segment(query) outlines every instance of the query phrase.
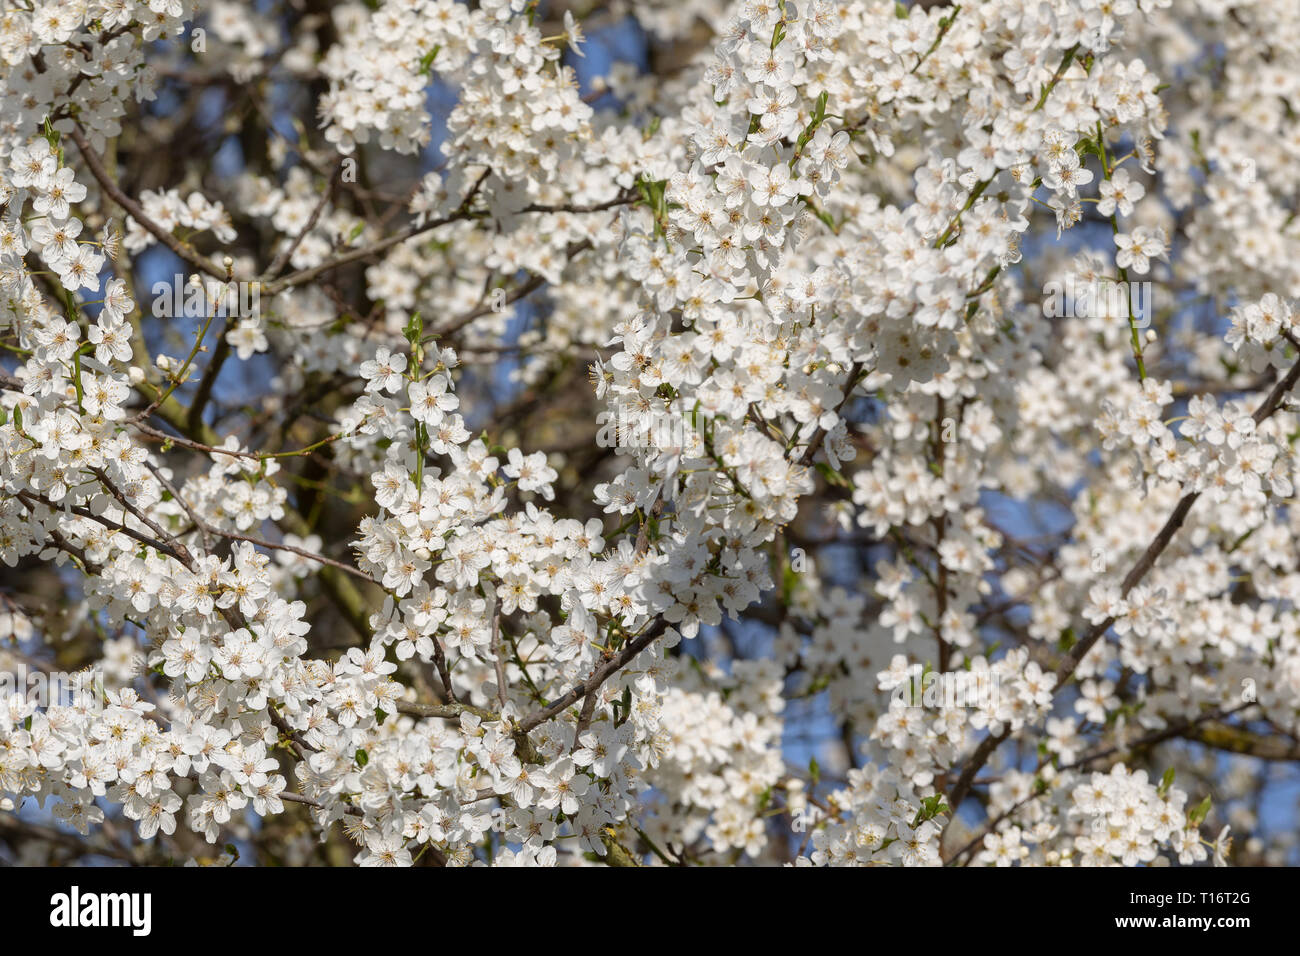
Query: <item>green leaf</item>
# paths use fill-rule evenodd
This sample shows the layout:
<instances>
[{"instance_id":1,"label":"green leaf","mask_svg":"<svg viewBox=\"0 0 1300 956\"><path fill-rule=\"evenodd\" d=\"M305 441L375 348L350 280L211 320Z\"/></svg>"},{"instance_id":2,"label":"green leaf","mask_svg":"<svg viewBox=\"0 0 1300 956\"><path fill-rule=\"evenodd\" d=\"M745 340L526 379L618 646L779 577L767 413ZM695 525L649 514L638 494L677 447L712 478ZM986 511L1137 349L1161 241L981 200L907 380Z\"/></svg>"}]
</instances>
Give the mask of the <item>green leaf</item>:
<instances>
[{"instance_id":1,"label":"green leaf","mask_svg":"<svg viewBox=\"0 0 1300 956\"><path fill-rule=\"evenodd\" d=\"M441 48L441 44L435 44L433 48L420 60L420 67L418 71L419 75L430 75L432 71L432 65Z\"/></svg>"},{"instance_id":2,"label":"green leaf","mask_svg":"<svg viewBox=\"0 0 1300 956\"><path fill-rule=\"evenodd\" d=\"M837 232L836 225L834 219L828 211L820 208L807 196L801 196L800 199L804 202L807 209L811 212L833 232Z\"/></svg>"},{"instance_id":3,"label":"green leaf","mask_svg":"<svg viewBox=\"0 0 1300 956\"><path fill-rule=\"evenodd\" d=\"M1072 627L1067 627L1062 631L1058 642L1058 646L1061 651L1069 651L1077 642L1077 636Z\"/></svg>"},{"instance_id":4,"label":"green leaf","mask_svg":"<svg viewBox=\"0 0 1300 956\"><path fill-rule=\"evenodd\" d=\"M939 815L948 813L949 809L942 794L936 794L922 799L921 807L910 825L914 828L924 821L930 820Z\"/></svg>"},{"instance_id":5,"label":"green leaf","mask_svg":"<svg viewBox=\"0 0 1300 956\"><path fill-rule=\"evenodd\" d=\"M1174 782L1175 774L1175 768L1171 766L1164 773L1160 784L1158 788L1158 794L1162 797L1164 797Z\"/></svg>"},{"instance_id":6,"label":"green leaf","mask_svg":"<svg viewBox=\"0 0 1300 956\"><path fill-rule=\"evenodd\" d=\"M359 767L364 767L367 765L369 760L367 752L363 749L357 749L355 756L355 760Z\"/></svg>"},{"instance_id":7,"label":"green leaf","mask_svg":"<svg viewBox=\"0 0 1300 956\"><path fill-rule=\"evenodd\" d=\"M1188 820L1190 825L1199 826L1207 817L1212 807L1212 797L1207 794L1205 798L1195 807L1188 814Z\"/></svg>"},{"instance_id":8,"label":"green leaf","mask_svg":"<svg viewBox=\"0 0 1300 956\"><path fill-rule=\"evenodd\" d=\"M831 468L827 462L815 462L815 469L824 477L829 484L846 488L851 487L849 481L839 472Z\"/></svg>"},{"instance_id":9,"label":"green leaf","mask_svg":"<svg viewBox=\"0 0 1300 956\"><path fill-rule=\"evenodd\" d=\"M80 410L84 397L84 386L81 377L82 366L81 365L81 352L78 351L73 353L73 379L77 405Z\"/></svg>"},{"instance_id":10,"label":"green leaf","mask_svg":"<svg viewBox=\"0 0 1300 956\"><path fill-rule=\"evenodd\" d=\"M782 599L785 606L789 606L793 595L798 583L798 576L789 563L786 563L783 568L783 573L782 588L783 594Z\"/></svg>"},{"instance_id":11,"label":"green leaf","mask_svg":"<svg viewBox=\"0 0 1300 956\"><path fill-rule=\"evenodd\" d=\"M413 345L421 340L423 332L423 323L420 311L416 311L411 317L404 330L404 335L408 342Z\"/></svg>"}]
</instances>

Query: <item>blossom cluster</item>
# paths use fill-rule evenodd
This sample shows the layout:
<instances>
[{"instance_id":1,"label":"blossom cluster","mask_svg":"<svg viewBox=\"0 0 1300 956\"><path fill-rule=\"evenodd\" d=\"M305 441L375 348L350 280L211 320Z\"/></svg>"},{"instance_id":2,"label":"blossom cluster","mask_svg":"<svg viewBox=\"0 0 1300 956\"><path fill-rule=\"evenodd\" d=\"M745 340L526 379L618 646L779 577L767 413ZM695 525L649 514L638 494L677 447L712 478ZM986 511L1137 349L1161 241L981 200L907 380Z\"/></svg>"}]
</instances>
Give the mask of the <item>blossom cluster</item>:
<instances>
[{"instance_id":1,"label":"blossom cluster","mask_svg":"<svg viewBox=\"0 0 1300 956\"><path fill-rule=\"evenodd\" d=\"M584 87L577 69L600 18L551 20L530 0L382 0L287 24L230 2L47 0L0 12L0 560L23 586L0 579L0 650L49 664L79 654L106 674L104 700L39 706L20 694L0 701L0 812L50 812L89 841L120 815L144 847L244 844L285 863L328 859L330 833L346 833L357 865L783 862L798 865L1143 865L1229 859L1228 824L1253 835L1237 852L1276 861L1244 773L1218 774L1179 740L1272 758L1300 724L1300 521L1295 510L1300 226L1295 221L1300 15L1284 0L999 0L945 7L880 0L697 0L610 5L663 42L704 31L701 49L662 75L618 66ZM190 128L176 90L219 90L260 134L226 139L220 154L126 179L149 135ZM1046 280L1157 284L1154 317L1109 307L1050 316L1036 296ZM159 331L141 286L148 264L170 256L206 295ZM912 691L931 676L975 682L989 693L934 702ZM253 315L224 307L238 287L260 296ZM821 729L813 760L799 748L807 725Z\"/></svg>"}]
</instances>

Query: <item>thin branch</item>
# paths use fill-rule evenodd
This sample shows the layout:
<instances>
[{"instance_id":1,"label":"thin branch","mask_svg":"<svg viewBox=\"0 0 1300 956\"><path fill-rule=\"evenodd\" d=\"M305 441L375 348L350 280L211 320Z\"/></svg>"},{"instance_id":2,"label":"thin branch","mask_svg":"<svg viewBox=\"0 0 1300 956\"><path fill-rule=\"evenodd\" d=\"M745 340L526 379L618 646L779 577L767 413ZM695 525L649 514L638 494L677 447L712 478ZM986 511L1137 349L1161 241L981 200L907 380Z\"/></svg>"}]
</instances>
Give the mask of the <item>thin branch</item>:
<instances>
[{"instance_id":1,"label":"thin branch","mask_svg":"<svg viewBox=\"0 0 1300 956\"><path fill-rule=\"evenodd\" d=\"M411 225L385 238L365 247L339 254L316 266L293 273L264 285L260 291L267 296L273 296L287 289L313 281L317 278L347 264L372 257L406 241L426 234L444 225L471 218L470 206L489 171L485 171L470 190L456 211L444 217L419 225Z\"/></svg>"},{"instance_id":2,"label":"thin branch","mask_svg":"<svg viewBox=\"0 0 1300 956\"><path fill-rule=\"evenodd\" d=\"M140 204L125 194L108 173L101 159L90 145L79 124L74 123L70 134L78 147L89 170L104 192L139 224L179 257L210 276L222 280L228 280L233 277L225 270L219 268L187 244L178 239L149 216Z\"/></svg>"},{"instance_id":3,"label":"thin branch","mask_svg":"<svg viewBox=\"0 0 1300 956\"><path fill-rule=\"evenodd\" d=\"M324 209L332 198L341 175L342 169L341 164L329 178L326 188L309 217L297 234L279 253L261 276L261 281L269 281L278 276L305 238L317 224Z\"/></svg>"},{"instance_id":4,"label":"thin branch","mask_svg":"<svg viewBox=\"0 0 1300 956\"><path fill-rule=\"evenodd\" d=\"M550 704L529 714L519 722L518 729L525 733L558 715L575 702L598 690L608 678L625 666L665 632L668 623L660 618L656 623L638 636L628 641L620 650L597 667L587 679L570 689Z\"/></svg>"},{"instance_id":5,"label":"thin branch","mask_svg":"<svg viewBox=\"0 0 1300 956\"><path fill-rule=\"evenodd\" d=\"M500 630L500 611L497 607L493 612L490 650L493 655L496 680L498 702L502 710L506 709L507 701L506 676L503 657L501 653Z\"/></svg>"},{"instance_id":6,"label":"thin branch","mask_svg":"<svg viewBox=\"0 0 1300 956\"><path fill-rule=\"evenodd\" d=\"M1164 525L1122 581L1121 596L1126 597L1144 578L1170 543L1199 497L1201 492L1189 492L1180 499ZM989 735L982 740L965 765L949 796L949 805L955 811L970 791L977 774L1000 744L1010 737L1010 728L997 735ZM1061 663L1056 672L1058 688L1069 679L1090 650L1115 621L1112 616L1092 626ZM1285 377L1279 380L1251 416L1259 425L1270 416L1300 379L1300 359ZM1289 331L1285 335L1292 345L1300 349L1300 344Z\"/></svg>"}]
</instances>

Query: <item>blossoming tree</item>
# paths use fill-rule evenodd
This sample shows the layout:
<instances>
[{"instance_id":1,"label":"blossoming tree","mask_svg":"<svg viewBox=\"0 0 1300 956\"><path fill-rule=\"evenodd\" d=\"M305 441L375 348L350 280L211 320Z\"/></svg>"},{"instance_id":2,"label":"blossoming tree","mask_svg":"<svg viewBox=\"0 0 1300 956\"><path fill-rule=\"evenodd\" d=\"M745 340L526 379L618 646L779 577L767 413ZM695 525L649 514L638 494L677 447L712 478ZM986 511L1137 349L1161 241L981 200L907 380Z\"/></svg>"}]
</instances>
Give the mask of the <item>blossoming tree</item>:
<instances>
[{"instance_id":1,"label":"blossoming tree","mask_svg":"<svg viewBox=\"0 0 1300 956\"><path fill-rule=\"evenodd\" d=\"M1 0L0 5L0 662L7 673L94 675L68 700L11 684L0 697L0 859L399 864L1110 864L1286 861L1293 845L1259 821L1270 783L1300 762L1300 512L1294 511L1300 337L1290 299L1300 295L1300 10L1292 0L987 0L955 6L875 0L625 0L610 4L516 1ZM632 23L648 38L649 67L586 68L595 31Z\"/></svg>"}]
</instances>

